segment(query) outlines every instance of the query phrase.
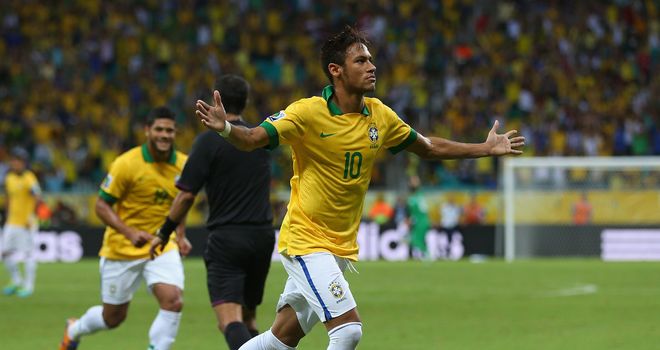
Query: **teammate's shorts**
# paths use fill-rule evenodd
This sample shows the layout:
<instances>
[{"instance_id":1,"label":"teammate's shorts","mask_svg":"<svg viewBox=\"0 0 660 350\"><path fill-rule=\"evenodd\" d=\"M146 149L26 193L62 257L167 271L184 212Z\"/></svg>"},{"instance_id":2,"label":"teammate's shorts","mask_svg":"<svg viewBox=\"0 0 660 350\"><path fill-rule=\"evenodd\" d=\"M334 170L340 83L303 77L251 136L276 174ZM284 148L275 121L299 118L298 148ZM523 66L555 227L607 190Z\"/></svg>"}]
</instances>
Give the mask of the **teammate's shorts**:
<instances>
[{"instance_id":1,"label":"teammate's shorts","mask_svg":"<svg viewBox=\"0 0 660 350\"><path fill-rule=\"evenodd\" d=\"M282 262L289 276L277 305L277 311L281 310L288 303L296 312L302 328L305 333L309 332L315 323L319 321L325 322L344 314L357 306L343 272L350 264L349 259L341 258L325 252L319 252L301 256L292 256L282 255Z\"/></svg>"},{"instance_id":2,"label":"teammate's shorts","mask_svg":"<svg viewBox=\"0 0 660 350\"><path fill-rule=\"evenodd\" d=\"M154 284L161 283L175 286L182 290L184 289L184 275L182 262L178 250L171 250L157 257L153 260L146 259L128 260L114 260L101 257L100 262L101 284L101 289L102 301L107 304L118 305L129 302L132 298L134 293L144 279L150 290Z\"/></svg>"},{"instance_id":3,"label":"teammate's shorts","mask_svg":"<svg viewBox=\"0 0 660 350\"><path fill-rule=\"evenodd\" d=\"M2 253L21 253L25 255L28 255L32 253L34 249L34 237L36 233L27 228L13 225L5 225L2 234Z\"/></svg>"},{"instance_id":4,"label":"teammate's shorts","mask_svg":"<svg viewBox=\"0 0 660 350\"><path fill-rule=\"evenodd\" d=\"M273 228L253 228L234 227L213 230L209 235L204 255L207 272L207 284L210 301L213 306L227 302L238 303L249 309L255 309L263 300L265 282L270 266L275 243L275 237Z\"/></svg>"}]
</instances>

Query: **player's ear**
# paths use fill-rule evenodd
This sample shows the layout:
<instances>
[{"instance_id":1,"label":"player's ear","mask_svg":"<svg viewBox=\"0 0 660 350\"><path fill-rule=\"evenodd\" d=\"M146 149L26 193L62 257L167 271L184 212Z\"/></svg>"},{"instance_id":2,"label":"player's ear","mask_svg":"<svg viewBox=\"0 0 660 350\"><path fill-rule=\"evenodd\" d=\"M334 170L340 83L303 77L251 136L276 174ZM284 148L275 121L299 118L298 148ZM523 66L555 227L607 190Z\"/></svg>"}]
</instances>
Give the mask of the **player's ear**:
<instances>
[{"instance_id":1,"label":"player's ear","mask_svg":"<svg viewBox=\"0 0 660 350\"><path fill-rule=\"evenodd\" d=\"M342 69L341 65L334 63L329 63L328 66L328 70L333 77L339 77L341 73L341 69Z\"/></svg>"}]
</instances>

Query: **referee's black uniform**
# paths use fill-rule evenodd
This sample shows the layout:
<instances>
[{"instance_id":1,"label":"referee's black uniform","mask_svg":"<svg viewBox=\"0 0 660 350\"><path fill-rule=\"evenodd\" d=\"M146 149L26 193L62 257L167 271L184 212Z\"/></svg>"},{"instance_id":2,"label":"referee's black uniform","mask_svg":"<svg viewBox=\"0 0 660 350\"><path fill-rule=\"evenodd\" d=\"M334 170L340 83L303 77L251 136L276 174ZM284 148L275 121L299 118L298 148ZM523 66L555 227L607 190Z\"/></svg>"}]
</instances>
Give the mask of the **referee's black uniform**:
<instances>
[{"instance_id":1,"label":"referee's black uniform","mask_svg":"<svg viewBox=\"0 0 660 350\"><path fill-rule=\"evenodd\" d=\"M209 203L209 214L206 227L210 232L204 254L204 258L207 270L207 283L210 299L213 306L226 302L240 303L249 309L255 309L262 301L265 283L275 242L270 201L270 154L264 149L247 152L238 150L215 132L207 131L197 137L181 176L175 185L181 190L196 194L204 185ZM241 120L231 124L251 127Z\"/></svg>"}]
</instances>

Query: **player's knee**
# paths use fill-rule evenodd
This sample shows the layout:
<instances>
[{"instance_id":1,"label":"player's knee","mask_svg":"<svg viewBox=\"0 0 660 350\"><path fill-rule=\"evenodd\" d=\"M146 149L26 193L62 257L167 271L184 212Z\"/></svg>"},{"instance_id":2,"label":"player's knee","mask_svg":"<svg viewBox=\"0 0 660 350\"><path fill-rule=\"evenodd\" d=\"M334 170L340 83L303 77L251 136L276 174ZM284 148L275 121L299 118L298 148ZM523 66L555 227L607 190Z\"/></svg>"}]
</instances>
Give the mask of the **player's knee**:
<instances>
[{"instance_id":1,"label":"player's knee","mask_svg":"<svg viewBox=\"0 0 660 350\"><path fill-rule=\"evenodd\" d=\"M362 336L362 324L359 322L350 322L338 326L328 332L329 338L329 345L328 349L337 350L351 350L356 348Z\"/></svg>"},{"instance_id":2,"label":"player's knee","mask_svg":"<svg viewBox=\"0 0 660 350\"><path fill-rule=\"evenodd\" d=\"M106 314L104 311L103 315L103 319L106 325L109 329L113 329L116 328L124 322L126 318L126 313L116 312Z\"/></svg>"},{"instance_id":3,"label":"player's knee","mask_svg":"<svg viewBox=\"0 0 660 350\"><path fill-rule=\"evenodd\" d=\"M178 297L167 300L161 306L161 308L168 311L177 312L181 312L183 308L183 300L181 297Z\"/></svg>"}]
</instances>

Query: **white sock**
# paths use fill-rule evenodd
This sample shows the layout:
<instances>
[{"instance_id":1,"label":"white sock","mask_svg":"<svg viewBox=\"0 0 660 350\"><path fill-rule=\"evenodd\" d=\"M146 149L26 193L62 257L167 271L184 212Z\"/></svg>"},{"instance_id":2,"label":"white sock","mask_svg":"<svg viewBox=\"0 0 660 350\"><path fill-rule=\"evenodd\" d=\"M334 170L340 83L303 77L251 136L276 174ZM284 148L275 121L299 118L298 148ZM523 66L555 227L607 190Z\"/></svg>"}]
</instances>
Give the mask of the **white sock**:
<instances>
[{"instance_id":1,"label":"white sock","mask_svg":"<svg viewBox=\"0 0 660 350\"><path fill-rule=\"evenodd\" d=\"M96 331L108 329L108 328L103 318L103 307L99 305L89 308L83 316L78 320L70 325L68 329L69 337L77 342L81 336L95 333Z\"/></svg>"},{"instance_id":2,"label":"white sock","mask_svg":"<svg viewBox=\"0 0 660 350\"><path fill-rule=\"evenodd\" d=\"M5 265L10 275L11 279L11 283L15 285L20 285L22 280L18 264L17 257L17 253L11 253L5 257Z\"/></svg>"},{"instance_id":3,"label":"white sock","mask_svg":"<svg viewBox=\"0 0 660 350\"><path fill-rule=\"evenodd\" d=\"M337 326L328 332L329 338L329 344L326 350L352 350L356 349L362 335L362 324L359 322L350 322Z\"/></svg>"},{"instance_id":4,"label":"white sock","mask_svg":"<svg viewBox=\"0 0 660 350\"><path fill-rule=\"evenodd\" d=\"M246 343L241 346L239 350L294 350L297 348L290 347L283 343L273 335L270 329L266 331L251 339Z\"/></svg>"},{"instance_id":5,"label":"white sock","mask_svg":"<svg viewBox=\"0 0 660 350\"><path fill-rule=\"evenodd\" d=\"M24 289L29 291L33 291L36 274L37 263L36 259L34 255L31 254L26 257L24 264L25 274L25 278L23 284Z\"/></svg>"},{"instance_id":6,"label":"white sock","mask_svg":"<svg viewBox=\"0 0 660 350\"><path fill-rule=\"evenodd\" d=\"M150 342L149 349L158 350L168 350L174 342L177 335L181 317L181 313L160 309L157 316L153 322L149 331L149 336Z\"/></svg>"}]
</instances>

